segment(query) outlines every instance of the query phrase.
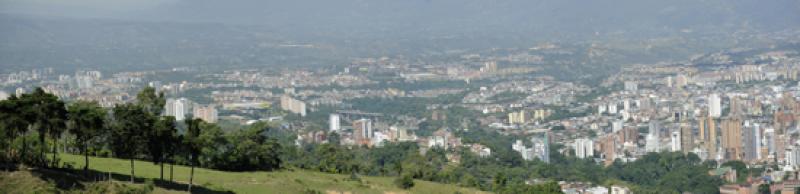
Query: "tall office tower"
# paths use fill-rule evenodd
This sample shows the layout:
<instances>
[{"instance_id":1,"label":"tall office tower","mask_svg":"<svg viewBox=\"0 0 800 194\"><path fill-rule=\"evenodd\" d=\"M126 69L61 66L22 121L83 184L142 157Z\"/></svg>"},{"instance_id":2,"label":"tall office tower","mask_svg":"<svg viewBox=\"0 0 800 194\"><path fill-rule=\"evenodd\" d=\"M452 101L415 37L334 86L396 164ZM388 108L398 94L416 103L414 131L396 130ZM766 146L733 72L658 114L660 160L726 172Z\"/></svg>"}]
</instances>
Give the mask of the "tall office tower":
<instances>
[{"instance_id":1,"label":"tall office tower","mask_svg":"<svg viewBox=\"0 0 800 194\"><path fill-rule=\"evenodd\" d=\"M777 140L776 134L774 129L770 128L766 128L763 133L763 138L764 146L765 146L768 153L768 155L774 155L774 154L777 150L776 142Z\"/></svg>"},{"instance_id":2,"label":"tall office tower","mask_svg":"<svg viewBox=\"0 0 800 194\"><path fill-rule=\"evenodd\" d=\"M689 153L694 147L694 137L692 128L690 124L686 123L682 123L680 124L681 138L681 147L683 152L685 153Z\"/></svg>"},{"instance_id":3,"label":"tall office tower","mask_svg":"<svg viewBox=\"0 0 800 194\"><path fill-rule=\"evenodd\" d=\"M701 117L697 119L698 121L698 129L699 129L698 133L699 139L703 142L705 146L705 150L707 151L710 158L715 158L717 155L717 149L718 151L717 144L718 146L717 137L717 130L715 124L715 122L713 118L709 116Z\"/></svg>"},{"instance_id":4,"label":"tall office tower","mask_svg":"<svg viewBox=\"0 0 800 194\"><path fill-rule=\"evenodd\" d=\"M673 131L671 135L671 151L674 152L681 151L681 135L680 131Z\"/></svg>"},{"instance_id":5,"label":"tall office tower","mask_svg":"<svg viewBox=\"0 0 800 194\"><path fill-rule=\"evenodd\" d=\"M594 154L594 142L590 139L582 138L580 139L576 139L574 145L575 153L577 158L592 158Z\"/></svg>"},{"instance_id":6,"label":"tall office tower","mask_svg":"<svg viewBox=\"0 0 800 194\"><path fill-rule=\"evenodd\" d=\"M736 118L728 118L723 121L721 125L722 131L722 146L725 151L725 159L734 160L741 159L742 145L742 123L740 119Z\"/></svg>"},{"instance_id":7,"label":"tall office tower","mask_svg":"<svg viewBox=\"0 0 800 194\"><path fill-rule=\"evenodd\" d=\"M708 144L706 144L706 148L708 151L708 155L712 157L717 157L717 152L719 149L719 142L718 138L719 130L717 127L716 121L714 121L714 118L709 116L710 117L706 117L706 131L708 131Z\"/></svg>"},{"instance_id":8,"label":"tall office tower","mask_svg":"<svg viewBox=\"0 0 800 194\"><path fill-rule=\"evenodd\" d=\"M708 111L710 116L715 118L719 118L722 114L721 104L721 100L718 94L710 94L708 98Z\"/></svg>"},{"instance_id":9,"label":"tall office tower","mask_svg":"<svg viewBox=\"0 0 800 194\"><path fill-rule=\"evenodd\" d=\"M744 140L744 158L743 158L745 162L754 162L760 160L761 134L758 123L753 125L749 126L746 125L744 129L745 133L743 136Z\"/></svg>"},{"instance_id":10,"label":"tall office tower","mask_svg":"<svg viewBox=\"0 0 800 194\"><path fill-rule=\"evenodd\" d=\"M329 115L329 130L332 131L338 131L341 129L340 122L340 118L339 114L335 114L335 113Z\"/></svg>"}]
</instances>

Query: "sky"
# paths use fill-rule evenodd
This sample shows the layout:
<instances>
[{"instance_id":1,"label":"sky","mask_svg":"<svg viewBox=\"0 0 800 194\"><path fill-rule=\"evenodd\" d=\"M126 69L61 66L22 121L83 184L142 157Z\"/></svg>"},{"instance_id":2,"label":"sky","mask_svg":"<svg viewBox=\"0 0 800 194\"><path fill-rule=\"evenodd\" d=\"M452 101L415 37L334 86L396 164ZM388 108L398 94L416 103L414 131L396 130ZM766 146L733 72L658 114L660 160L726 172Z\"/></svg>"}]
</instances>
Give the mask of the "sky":
<instances>
[{"instance_id":1,"label":"sky","mask_svg":"<svg viewBox=\"0 0 800 194\"><path fill-rule=\"evenodd\" d=\"M346 35L360 36L384 33L425 33L437 36L453 34L466 35L479 34L483 36L495 34L560 34L564 32L587 34L623 34L633 35L644 34L660 36L662 32L701 31L700 29L720 31L746 29L778 30L800 26L800 0L489 0L0 0L0 13L63 18L93 18L150 21L220 23L230 24L261 25L291 33L298 32L329 31Z\"/></svg>"}]
</instances>

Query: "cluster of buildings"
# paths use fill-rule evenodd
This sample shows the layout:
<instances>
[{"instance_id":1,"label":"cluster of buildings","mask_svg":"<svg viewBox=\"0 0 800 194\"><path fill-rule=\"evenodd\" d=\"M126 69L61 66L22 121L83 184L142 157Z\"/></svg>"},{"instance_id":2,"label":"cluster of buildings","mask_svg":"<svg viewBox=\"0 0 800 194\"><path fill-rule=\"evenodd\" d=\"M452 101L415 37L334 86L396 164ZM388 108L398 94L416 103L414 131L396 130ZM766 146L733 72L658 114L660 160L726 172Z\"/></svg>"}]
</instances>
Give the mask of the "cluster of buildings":
<instances>
[{"instance_id":1,"label":"cluster of buildings","mask_svg":"<svg viewBox=\"0 0 800 194\"><path fill-rule=\"evenodd\" d=\"M512 149L517 152L521 154L522 158L525 160L531 160L538 159L538 160L546 163L550 163L550 148L549 135L545 134L542 138L536 137L532 137L530 140L530 147L526 146L522 140L518 140L512 145Z\"/></svg>"},{"instance_id":2,"label":"cluster of buildings","mask_svg":"<svg viewBox=\"0 0 800 194\"><path fill-rule=\"evenodd\" d=\"M178 121L182 121L186 119L191 114L192 118L197 118L201 119L206 122L211 123L216 123L218 120L218 113L216 108L212 105L203 106L193 102L185 98L170 98L166 100L165 109L164 115L168 116L172 116Z\"/></svg>"},{"instance_id":3,"label":"cluster of buildings","mask_svg":"<svg viewBox=\"0 0 800 194\"><path fill-rule=\"evenodd\" d=\"M295 114L299 114L301 116L306 116L307 111L306 107L306 103L300 100L294 98L288 95L283 95L280 100L280 105L281 109L282 109Z\"/></svg>"}]
</instances>

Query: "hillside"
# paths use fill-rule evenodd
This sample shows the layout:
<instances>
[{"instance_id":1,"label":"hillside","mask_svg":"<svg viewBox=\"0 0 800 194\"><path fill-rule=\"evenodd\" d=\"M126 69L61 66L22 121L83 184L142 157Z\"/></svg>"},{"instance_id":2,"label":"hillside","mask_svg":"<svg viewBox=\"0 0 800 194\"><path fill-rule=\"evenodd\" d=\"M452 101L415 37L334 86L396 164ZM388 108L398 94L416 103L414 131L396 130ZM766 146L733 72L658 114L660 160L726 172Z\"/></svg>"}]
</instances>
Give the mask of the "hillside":
<instances>
[{"instance_id":1,"label":"hillside","mask_svg":"<svg viewBox=\"0 0 800 194\"><path fill-rule=\"evenodd\" d=\"M330 174L301 170L292 169L275 172L226 172L207 169L195 168L194 184L199 186L197 190L206 193L222 193L226 192L245 193L302 193L310 191L317 191L325 193L443 193L451 194L456 192L465 193L484 193L477 190L419 180L415 180L415 186L408 190L402 190L393 185L393 177L373 177L361 176L361 183L349 180L349 175ZM123 182L128 179L129 169L129 160L91 157L90 162L90 169L99 171L112 173L114 178ZM3 173L0 180L15 180L19 183L6 183L15 186L16 190L8 191L12 193L22 191L32 191L23 188L39 189L43 185L52 185L53 180L47 181L37 179L32 175L26 170L10 173ZM174 166L174 176L175 184L157 184L154 193L180 193L188 181L190 168L186 166ZM155 179L159 178L159 167L150 162L142 161L135 161L135 171L137 178ZM75 169L80 169L83 165L83 156L62 154L60 159L63 163L72 165ZM169 178L169 167L165 165L165 178ZM119 184L115 187L131 187L127 184ZM49 174L46 179L58 179ZM145 180L137 179L137 183L145 183ZM3 183L0 187L7 189ZM104 187L114 187L106 185L100 185ZM142 187L141 184L132 187ZM17 177L8 178L13 175Z\"/></svg>"}]
</instances>

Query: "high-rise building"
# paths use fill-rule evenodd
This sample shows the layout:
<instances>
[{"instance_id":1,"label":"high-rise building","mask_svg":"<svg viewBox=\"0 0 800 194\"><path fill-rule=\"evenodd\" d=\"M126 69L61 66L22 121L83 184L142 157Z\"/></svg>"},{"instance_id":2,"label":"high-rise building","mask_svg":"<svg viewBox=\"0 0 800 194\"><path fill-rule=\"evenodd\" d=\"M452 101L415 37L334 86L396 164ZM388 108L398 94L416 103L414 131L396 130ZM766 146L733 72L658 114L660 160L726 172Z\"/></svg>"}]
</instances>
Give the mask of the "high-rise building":
<instances>
[{"instance_id":1,"label":"high-rise building","mask_svg":"<svg viewBox=\"0 0 800 194\"><path fill-rule=\"evenodd\" d=\"M590 139L582 138L580 139L576 139L574 145L575 153L577 158L592 158L594 154L594 142Z\"/></svg>"},{"instance_id":2,"label":"high-rise building","mask_svg":"<svg viewBox=\"0 0 800 194\"><path fill-rule=\"evenodd\" d=\"M612 122L612 132L616 132L622 130L624 126L624 121L622 120L616 120Z\"/></svg>"},{"instance_id":3,"label":"high-rise building","mask_svg":"<svg viewBox=\"0 0 800 194\"><path fill-rule=\"evenodd\" d=\"M646 144L645 146L646 152L659 152L660 150L660 122L655 120L651 120L649 123L648 134L646 138Z\"/></svg>"},{"instance_id":4,"label":"high-rise building","mask_svg":"<svg viewBox=\"0 0 800 194\"><path fill-rule=\"evenodd\" d=\"M740 119L736 118L730 118L722 121L721 125L722 133L722 142L721 140L722 147L725 152L725 159L736 160L741 159L742 151L742 123Z\"/></svg>"},{"instance_id":5,"label":"high-rise building","mask_svg":"<svg viewBox=\"0 0 800 194\"><path fill-rule=\"evenodd\" d=\"M716 118L717 118L721 117L722 113L721 104L721 100L718 94L710 94L708 98L708 111L710 116Z\"/></svg>"},{"instance_id":6,"label":"high-rise building","mask_svg":"<svg viewBox=\"0 0 800 194\"><path fill-rule=\"evenodd\" d=\"M176 99L171 98L166 100L165 109L166 109L165 114L167 116L174 116L176 121L183 121L185 118L187 112L188 106L188 101L186 98L182 98Z\"/></svg>"},{"instance_id":7,"label":"high-rise building","mask_svg":"<svg viewBox=\"0 0 800 194\"><path fill-rule=\"evenodd\" d=\"M670 88L674 87L673 86L673 80L672 76L667 76L665 79L665 85Z\"/></svg>"},{"instance_id":8,"label":"high-rise building","mask_svg":"<svg viewBox=\"0 0 800 194\"><path fill-rule=\"evenodd\" d=\"M218 119L218 113L216 109L213 105L208 105L210 106L198 106L194 107L193 112L194 117L197 118L201 119L206 122L211 123L216 123Z\"/></svg>"},{"instance_id":9,"label":"high-rise building","mask_svg":"<svg viewBox=\"0 0 800 194\"><path fill-rule=\"evenodd\" d=\"M661 127L661 123L657 120L650 120L648 124L648 132L649 134L653 134L658 137L660 137Z\"/></svg>"},{"instance_id":10,"label":"high-rise building","mask_svg":"<svg viewBox=\"0 0 800 194\"><path fill-rule=\"evenodd\" d=\"M493 72L497 71L497 65L496 61L489 61L484 64L484 71L487 72Z\"/></svg>"},{"instance_id":11,"label":"high-rise building","mask_svg":"<svg viewBox=\"0 0 800 194\"><path fill-rule=\"evenodd\" d=\"M598 115L601 115L606 112L607 108L608 107L604 104L600 105L598 107Z\"/></svg>"},{"instance_id":12,"label":"high-rise building","mask_svg":"<svg viewBox=\"0 0 800 194\"><path fill-rule=\"evenodd\" d=\"M368 144L371 139L373 136L373 125L372 120L368 119L360 119L353 122L353 126L354 130L353 135L354 138L358 144Z\"/></svg>"},{"instance_id":13,"label":"high-rise building","mask_svg":"<svg viewBox=\"0 0 800 194\"><path fill-rule=\"evenodd\" d=\"M744 128L745 135L743 135L744 141L744 161L749 162L754 162L760 160L761 154L761 133L760 128L758 124L748 125L746 124Z\"/></svg>"},{"instance_id":14,"label":"high-rise building","mask_svg":"<svg viewBox=\"0 0 800 194\"><path fill-rule=\"evenodd\" d=\"M18 97L20 97L27 92L25 90L24 88L17 88L15 91L15 95Z\"/></svg>"},{"instance_id":15,"label":"high-rise building","mask_svg":"<svg viewBox=\"0 0 800 194\"><path fill-rule=\"evenodd\" d=\"M302 101L295 99L288 95L285 95L281 97L281 108L284 110L291 112L291 113L300 114L300 116L305 116L306 114L306 104Z\"/></svg>"},{"instance_id":16,"label":"high-rise building","mask_svg":"<svg viewBox=\"0 0 800 194\"><path fill-rule=\"evenodd\" d=\"M612 114L617 114L617 109L618 104L616 102L612 102L608 104L608 113L614 115Z\"/></svg>"},{"instance_id":17,"label":"high-rise building","mask_svg":"<svg viewBox=\"0 0 800 194\"><path fill-rule=\"evenodd\" d=\"M707 152L709 157L714 158L716 157L718 148L717 134L718 134L716 127L715 121L711 116L701 117L697 118L698 122L698 140L702 141L705 147L705 151Z\"/></svg>"},{"instance_id":18,"label":"high-rise building","mask_svg":"<svg viewBox=\"0 0 800 194\"><path fill-rule=\"evenodd\" d=\"M332 131L338 131L341 129L340 122L340 118L339 114L335 114L335 113L329 115L329 130Z\"/></svg>"},{"instance_id":19,"label":"high-rise building","mask_svg":"<svg viewBox=\"0 0 800 194\"><path fill-rule=\"evenodd\" d=\"M533 149L534 155L538 158L543 162L548 163L550 163L549 150L549 134L546 134L541 138L534 137L530 139L533 145L531 149Z\"/></svg>"},{"instance_id":20,"label":"high-rise building","mask_svg":"<svg viewBox=\"0 0 800 194\"><path fill-rule=\"evenodd\" d=\"M658 137L652 133L649 133L646 138L646 143L645 148L646 152L660 152L660 141L659 137Z\"/></svg>"},{"instance_id":21,"label":"high-rise building","mask_svg":"<svg viewBox=\"0 0 800 194\"><path fill-rule=\"evenodd\" d=\"M680 139L682 151L685 153L691 152L694 147L694 136L692 128L688 123L681 123L680 126L681 139Z\"/></svg>"},{"instance_id":22,"label":"high-rise building","mask_svg":"<svg viewBox=\"0 0 800 194\"><path fill-rule=\"evenodd\" d=\"M525 123L526 119L527 119L524 111L521 111L517 112L512 112L508 114L508 120L509 124L520 124Z\"/></svg>"},{"instance_id":23,"label":"high-rise building","mask_svg":"<svg viewBox=\"0 0 800 194\"><path fill-rule=\"evenodd\" d=\"M785 155L786 155L786 165L795 169L797 169L800 165L800 147L794 146L796 145L792 145L788 147L787 147Z\"/></svg>"},{"instance_id":24,"label":"high-rise building","mask_svg":"<svg viewBox=\"0 0 800 194\"><path fill-rule=\"evenodd\" d=\"M680 131L673 131L671 135L671 151L674 152L681 151L681 135Z\"/></svg>"}]
</instances>

